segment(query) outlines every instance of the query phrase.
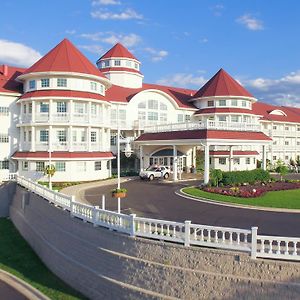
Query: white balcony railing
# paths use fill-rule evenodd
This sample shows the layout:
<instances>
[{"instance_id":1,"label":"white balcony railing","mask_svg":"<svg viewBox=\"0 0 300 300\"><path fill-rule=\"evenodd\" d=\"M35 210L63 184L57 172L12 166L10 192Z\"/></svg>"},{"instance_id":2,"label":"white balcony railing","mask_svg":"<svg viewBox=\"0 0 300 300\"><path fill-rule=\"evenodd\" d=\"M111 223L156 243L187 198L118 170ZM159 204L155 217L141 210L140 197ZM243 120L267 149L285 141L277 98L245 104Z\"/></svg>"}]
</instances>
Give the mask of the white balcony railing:
<instances>
[{"instance_id":1,"label":"white balcony railing","mask_svg":"<svg viewBox=\"0 0 300 300\"><path fill-rule=\"evenodd\" d=\"M144 132L154 133L157 132L181 131L185 130L206 129L216 130L243 131L254 131L256 132L261 131L261 125L256 123L251 123L229 122L225 122L213 121L209 120L205 122L194 122L176 123L166 124L147 126L144 127Z\"/></svg>"}]
</instances>

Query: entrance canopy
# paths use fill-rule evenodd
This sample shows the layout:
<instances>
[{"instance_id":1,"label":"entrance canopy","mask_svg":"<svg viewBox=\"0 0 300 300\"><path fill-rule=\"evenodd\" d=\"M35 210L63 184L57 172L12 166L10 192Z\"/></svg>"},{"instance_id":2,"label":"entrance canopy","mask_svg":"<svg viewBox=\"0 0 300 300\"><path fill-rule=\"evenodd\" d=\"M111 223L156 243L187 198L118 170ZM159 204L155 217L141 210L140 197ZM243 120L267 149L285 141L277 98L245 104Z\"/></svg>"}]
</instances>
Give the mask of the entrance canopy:
<instances>
[{"instance_id":1,"label":"entrance canopy","mask_svg":"<svg viewBox=\"0 0 300 300\"><path fill-rule=\"evenodd\" d=\"M170 149L163 149L155 152L150 156L155 157L173 157L173 149L169 148ZM177 156L184 156L186 155L181 152L182 151L177 150Z\"/></svg>"}]
</instances>

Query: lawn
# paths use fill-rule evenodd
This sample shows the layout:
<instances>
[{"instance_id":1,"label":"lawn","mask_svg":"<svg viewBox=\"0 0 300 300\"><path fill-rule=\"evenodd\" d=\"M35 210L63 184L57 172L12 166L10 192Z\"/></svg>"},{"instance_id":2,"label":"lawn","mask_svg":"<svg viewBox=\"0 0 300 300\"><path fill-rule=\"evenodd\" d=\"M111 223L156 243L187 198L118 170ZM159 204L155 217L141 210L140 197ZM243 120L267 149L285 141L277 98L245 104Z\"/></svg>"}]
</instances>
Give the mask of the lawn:
<instances>
[{"instance_id":1,"label":"lawn","mask_svg":"<svg viewBox=\"0 0 300 300\"><path fill-rule=\"evenodd\" d=\"M195 187L188 187L183 189L183 192L189 195L209 200L246 205L256 206L263 207L280 208L295 209L300 209L300 189L287 190L279 191L272 191L268 192L262 196L255 198L244 198L222 195L203 191Z\"/></svg>"},{"instance_id":2,"label":"lawn","mask_svg":"<svg viewBox=\"0 0 300 300\"><path fill-rule=\"evenodd\" d=\"M18 277L33 286L52 299L58 300L73 299L87 299L63 282L58 277L51 273L18 232L10 220L2 218L0 218L0 268Z\"/></svg>"}]
</instances>

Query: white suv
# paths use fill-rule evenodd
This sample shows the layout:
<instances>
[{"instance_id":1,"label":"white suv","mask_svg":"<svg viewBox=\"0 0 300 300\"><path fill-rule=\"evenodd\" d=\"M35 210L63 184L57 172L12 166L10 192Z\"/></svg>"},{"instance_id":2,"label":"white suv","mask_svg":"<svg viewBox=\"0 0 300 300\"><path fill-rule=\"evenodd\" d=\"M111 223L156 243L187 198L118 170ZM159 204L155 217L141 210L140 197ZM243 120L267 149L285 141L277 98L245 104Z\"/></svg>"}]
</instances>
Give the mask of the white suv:
<instances>
[{"instance_id":1,"label":"white suv","mask_svg":"<svg viewBox=\"0 0 300 300\"><path fill-rule=\"evenodd\" d=\"M152 166L150 167L149 167L145 170L140 172L139 176L140 176L141 179L148 179L152 181L155 178L162 178L166 179L169 178L170 174L170 170L169 167L165 166L160 166L158 167Z\"/></svg>"}]
</instances>

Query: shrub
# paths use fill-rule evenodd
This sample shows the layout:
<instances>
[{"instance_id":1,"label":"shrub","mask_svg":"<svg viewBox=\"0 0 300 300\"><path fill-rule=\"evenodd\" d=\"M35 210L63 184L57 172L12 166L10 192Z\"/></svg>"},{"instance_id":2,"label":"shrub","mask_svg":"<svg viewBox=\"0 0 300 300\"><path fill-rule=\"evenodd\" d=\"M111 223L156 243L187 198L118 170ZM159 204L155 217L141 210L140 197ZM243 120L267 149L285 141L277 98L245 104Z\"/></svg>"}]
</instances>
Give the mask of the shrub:
<instances>
[{"instance_id":1,"label":"shrub","mask_svg":"<svg viewBox=\"0 0 300 300\"><path fill-rule=\"evenodd\" d=\"M219 186L219 184L221 181L223 176L223 172L219 169L213 169L212 171L211 169L210 180L212 185L215 186Z\"/></svg>"},{"instance_id":2,"label":"shrub","mask_svg":"<svg viewBox=\"0 0 300 300\"><path fill-rule=\"evenodd\" d=\"M276 173L280 174L280 178L281 182L283 180L283 176L287 174L289 170L288 169L288 168L284 163L283 161L279 159L276 163L276 170L275 168Z\"/></svg>"},{"instance_id":3,"label":"shrub","mask_svg":"<svg viewBox=\"0 0 300 300\"><path fill-rule=\"evenodd\" d=\"M256 182L267 182L270 180L270 176L269 172L261 169L254 169L256 170L246 171L238 171L226 172L222 172L222 178L221 182L225 185L240 185L246 183L252 184Z\"/></svg>"}]
</instances>

